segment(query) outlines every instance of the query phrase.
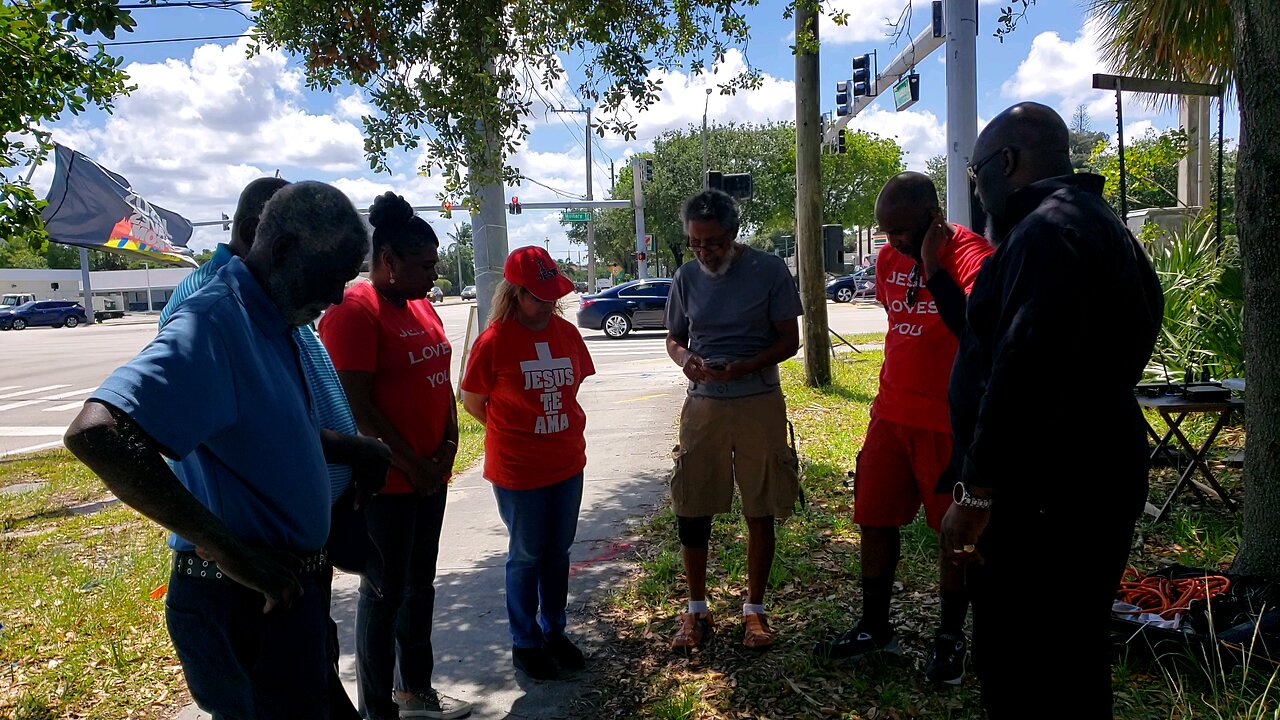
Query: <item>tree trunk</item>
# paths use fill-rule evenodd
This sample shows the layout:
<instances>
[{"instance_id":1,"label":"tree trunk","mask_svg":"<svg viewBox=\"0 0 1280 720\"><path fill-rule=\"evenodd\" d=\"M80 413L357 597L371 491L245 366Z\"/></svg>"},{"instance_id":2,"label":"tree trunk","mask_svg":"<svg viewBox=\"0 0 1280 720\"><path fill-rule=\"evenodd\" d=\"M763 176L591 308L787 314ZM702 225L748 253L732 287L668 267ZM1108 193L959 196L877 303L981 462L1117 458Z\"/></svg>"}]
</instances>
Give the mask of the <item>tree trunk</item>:
<instances>
[{"instance_id":1,"label":"tree trunk","mask_svg":"<svg viewBox=\"0 0 1280 720\"><path fill-rule=\"evenodd\" d=\"M1237 222L1245 285L1245 357L1247 372L1247 405L1245 423L1248 434L1244 476L1243 541L1235 563L1235 571L1280 578L1280 82L1280 16L1272 0L1231 0L1235 29L1236 84L1241 116L1237 177Z\"/></svg>"},{"instance_id":2,"label":"tree trunk","mask_svg":"<svg viewBox=\"0 0 1280 720\"><path fill-rule=\"evenodd\" d=\"M826 386L831 380L830 355L821 226L821 153L818 36L818 5L810 0L795 2L796 51L796 207L797 269L804 316L802 341L807 384L812 387ZM812 50L803 47L801 40L807 33L813 37Z\"/></svg>"}]
</instances>

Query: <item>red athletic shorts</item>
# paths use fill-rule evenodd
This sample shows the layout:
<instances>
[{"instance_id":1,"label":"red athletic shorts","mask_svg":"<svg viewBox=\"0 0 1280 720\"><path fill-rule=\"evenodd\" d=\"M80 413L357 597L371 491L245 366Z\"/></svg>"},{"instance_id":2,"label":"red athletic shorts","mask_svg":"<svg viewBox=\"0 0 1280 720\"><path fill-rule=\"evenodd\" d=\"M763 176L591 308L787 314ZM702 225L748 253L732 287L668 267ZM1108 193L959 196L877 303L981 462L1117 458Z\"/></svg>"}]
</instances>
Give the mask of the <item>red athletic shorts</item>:
<instances>
[{"instance_id":1,"label":"red athletic shorts","mask_svg":"<svg viewBox=\"0 0 1280 720\"><path fill-rule=\"evenodd\" d=\"M855 476L854 522L859 525L873 527L899 527L912 523L922 503L925 509L927 525L937 531L952 501L951 493L939 494L935 492L937 482L951 460L952 440L950 434L915 428L879 419L873 414L862 450L858 454Z\"/></svg>"}]
</instances>

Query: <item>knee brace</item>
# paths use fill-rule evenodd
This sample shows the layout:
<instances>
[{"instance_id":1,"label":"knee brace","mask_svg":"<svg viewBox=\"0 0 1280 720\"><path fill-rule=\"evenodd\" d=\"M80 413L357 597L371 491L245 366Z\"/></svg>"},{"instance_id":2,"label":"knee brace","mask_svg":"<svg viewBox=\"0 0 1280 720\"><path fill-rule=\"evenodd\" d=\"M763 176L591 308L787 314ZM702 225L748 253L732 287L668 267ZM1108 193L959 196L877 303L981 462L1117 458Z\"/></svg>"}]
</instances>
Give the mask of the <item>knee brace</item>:
<instances>
[{"instance_id":1,"label":"knee brace","mask_svg":"<svg viewBox=\"0 0 1280 720\"><path fill-rule=\"evenodd\" d=\"M711 516L695 517L687 517L677 516L677 526L679 539L682 546L691 549L707 549L711 533L712 520Z\"/></svg>"}]
</instances>

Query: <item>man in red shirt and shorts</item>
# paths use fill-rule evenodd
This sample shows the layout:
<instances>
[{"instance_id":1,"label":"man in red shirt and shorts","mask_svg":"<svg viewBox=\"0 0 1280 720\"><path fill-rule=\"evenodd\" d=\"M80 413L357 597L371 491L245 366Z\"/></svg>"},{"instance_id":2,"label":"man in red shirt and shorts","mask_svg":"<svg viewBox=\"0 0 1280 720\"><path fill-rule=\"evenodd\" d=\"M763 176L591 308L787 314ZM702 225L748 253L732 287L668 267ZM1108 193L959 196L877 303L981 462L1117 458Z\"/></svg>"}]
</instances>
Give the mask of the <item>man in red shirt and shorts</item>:
<instances>
[{"instance_id":1,"label":"man in red shirt and shorts","mask_svg":"<svg viewBox=\"0 0 1280 720\"><path fill-rule=\"evenodd\" d=\"M861 527L863 614L860 624L836 638L818 644L814 652L826 659L852 660L883 652L901 654L889 616L894 577L900 554L900 528L912 522L923 504L928 524L936 533L951 502L950 495L936 493L937 481L950 463L952 444L947 397L949 377L965 315L966 297L985 259L994 251L985 239L966 228L947 223L941 214L936 188L926 175L909 171L893 177L882 190L876 202L876 221L888 240L877 258L876 298L886 309L889 321L879 392L874 402L868 432L856 464L854 520ZM941 622L925 674L930 681L957 685L963 679L967 648L963 626L968 608L963 572L952 563L940 562Z\"/></svg>"}]
</instances>

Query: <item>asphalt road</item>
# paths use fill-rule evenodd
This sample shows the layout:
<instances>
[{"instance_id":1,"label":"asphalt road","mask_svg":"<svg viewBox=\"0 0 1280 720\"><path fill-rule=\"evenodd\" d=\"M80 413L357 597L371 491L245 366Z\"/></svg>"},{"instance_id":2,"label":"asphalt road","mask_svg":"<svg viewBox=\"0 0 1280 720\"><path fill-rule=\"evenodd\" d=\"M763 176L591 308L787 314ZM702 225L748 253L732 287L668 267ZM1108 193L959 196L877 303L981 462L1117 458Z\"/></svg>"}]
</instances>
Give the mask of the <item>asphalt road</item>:
<instances>
[{"instance_id":1,"label":"asphalt road","mask_svg":"<svg viewBox=\"0 0 1280 720\"><path fill-rule=\"evenodd\" d=\"M116 368L137 353L155 334L155 316L132 315L123 319L74 329L56 328L34 328L0 333L0 457L58 446L66 427L88 395ZM641 331L621 340L611 342L598 331L584 330L597 367L602 373L626 369L634 364L665 358L661 331ZM886 331L887 324L883 309L871 304L842 305L828 302L831 329L842 334ZM453 301L437 306L450 340L455 347L461 347L474 303ZM576 311L577 296L567 298L564 313L572 320ZM462 353L454 353L453 377L457 380Z\"/></svg>"}]
</instances>

